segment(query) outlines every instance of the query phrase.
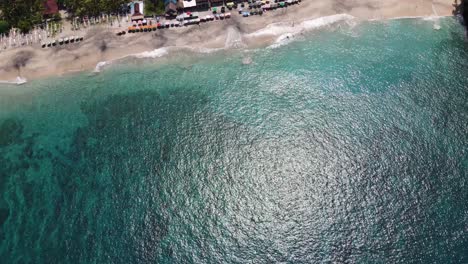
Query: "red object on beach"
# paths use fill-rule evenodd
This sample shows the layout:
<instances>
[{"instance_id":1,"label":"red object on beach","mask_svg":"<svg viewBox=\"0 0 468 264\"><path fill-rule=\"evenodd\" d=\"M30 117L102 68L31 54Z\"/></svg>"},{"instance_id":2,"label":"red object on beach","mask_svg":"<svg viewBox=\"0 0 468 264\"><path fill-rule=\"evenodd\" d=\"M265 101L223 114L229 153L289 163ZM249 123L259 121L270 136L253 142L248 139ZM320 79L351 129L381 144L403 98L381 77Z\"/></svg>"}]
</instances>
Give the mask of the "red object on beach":
<instances>
[{"instance_id":1,"label":"red object on beach","mask_svg":"<svg viewBox=\"0 0 468 264\"><path fill-rule=\"evenodd\" d=\"M43 2L44 8L43 15L52 15L58 13L58 6L56 0L47 0Z\"/></svg>"}]
</instances>

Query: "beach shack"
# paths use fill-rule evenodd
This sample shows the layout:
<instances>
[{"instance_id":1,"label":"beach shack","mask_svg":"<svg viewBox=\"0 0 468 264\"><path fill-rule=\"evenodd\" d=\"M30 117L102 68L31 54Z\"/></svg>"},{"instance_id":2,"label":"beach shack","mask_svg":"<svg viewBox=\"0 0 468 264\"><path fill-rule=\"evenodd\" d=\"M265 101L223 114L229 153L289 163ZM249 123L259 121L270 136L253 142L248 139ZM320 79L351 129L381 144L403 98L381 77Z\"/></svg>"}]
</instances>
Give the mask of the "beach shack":
<instances>
[{"instance_id":1,"label":"beach shack","mask_svg":"<svg viewBox=\"0 0 468 264\"><path fill-rule=\"evenodd\" d=\"M143 20L144 18L144 5L143 1L134 1L129 4L130 9L131 19L132 21Z\"/></svg>"},{"instance_id":2,"label":"beach shack","mask_svg":"<svg viewBox=\"0 0 468 264\"><path fill-rule=\"evenodd\" d=\"M178 5L180 9L181 9L187 12L188 11L192 11L196 9L197 5L197 4L196 0L180 0Z\"/></svg>"},{"instance_id":3,"label":"beach shack","mask_svg":"<svg viewBox=\"0 0 468 264\"><path fill-rule=\"evenodd\" d=\"M47 0L43 2L43 4L44 8L42 13L44 17L51 17L59 12L58 7L56 0Z\"/></svg>"},{"instance_id":4,"label":"beach shack","mask_svg":"<svg viewBox=\"0 0 468 264\"><path fill-rule=\"evenodd\" d=\"M210 5L213 6L220 6L224 5L224 0L210 0Z\"/></svg>"},{"instance_id":5,"label":"beach shack","mask_svg":"<svg viewBox=\"0 0 468 264\"><path fill-rule=\"evenodd\" d=\"M174 16L177 15L178 1L176 0L164 0L165 8L166 15L170 16Z\"/></svg>"},{"instance_id":6,"label":"beach shack","mask_svg":"<svg viewBox=\"0 0 468 264\"><path fill-rule=\"evenodd\" d=\"M201 11L202 10L208 10L210 5L209 2L209 0L197 0L196 9L197 10Z\"/></svg>"}]
</instances>

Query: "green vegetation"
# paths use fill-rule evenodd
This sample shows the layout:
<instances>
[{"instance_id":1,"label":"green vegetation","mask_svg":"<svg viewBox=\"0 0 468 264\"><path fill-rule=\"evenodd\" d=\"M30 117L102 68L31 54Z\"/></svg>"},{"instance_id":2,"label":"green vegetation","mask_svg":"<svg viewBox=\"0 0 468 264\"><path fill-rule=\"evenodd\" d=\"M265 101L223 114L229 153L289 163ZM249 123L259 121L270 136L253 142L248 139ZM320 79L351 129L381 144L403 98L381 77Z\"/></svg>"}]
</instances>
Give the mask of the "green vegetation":
<instances>
[{"instance_id":1,"label":"green vegetation","mask_svg":"<svg viewBox=\"0 0 468 264\"><path fill-rule=\"evenodd\" d=\"M8 22L1 20L0 21L0 34L8 33L8 32L10 28L10 26Z\"/></svg>"},{"instance_id":2,"label":"green vegetation","mask_svg":"<svg viewBox=\"0 0 468 264\"><path fill-rule=\"evenodd\" d=\"M165 13L165 9L164 2L163 0L146 0L144 1L145 11L144 9L145 15L160 15Z\"/></svg>"},{"instance_id":3,"label":"green vegetation","mask_svg":"<svg viewBox=\"0 0 468 264\"><path fill-rule=\"evenodd\" d=\"M66 7L67 11L75 16L97 16L103 13L115 13L119 11L123 5L127 4L129 0L63 0L63 5Z\"/></svg>"},{"instance_id":4,"label":"green vegetation","mask_svg":"<svg viewBox=\"0 0 468 264\"><path fill-rule=\"evenodd\" d=\"M41 0L16 0L12 1L0 1L0 10L2 10L2 15L1 19L5 21L9 26L19 28L23 32L28 32L36 24L42 22L42 16L43 4Z\"/></svg>"},{"instance_id":5,"label":"green vegetation","mask_svg":"<svg viewBox=\"0 0 468 264\"><path fill-rule=\"evenodd\" d=\"M12 27L18 28L23 32L29 32L35 25L40 24L43 20L42 12L44 9L43 0L14 0L8 1L4 0L0 0L0 33L7 32ZM58 0L57 2L59 6L65 8L73 16L97 16L103 13L107 13L107 14L119 12L123 5L127 4L129 0ZM52 17L53 20L60 20L60 14L57 14ZM156 0L153 0L150 2L160 2Z\"/></svg>"}]
</instances>

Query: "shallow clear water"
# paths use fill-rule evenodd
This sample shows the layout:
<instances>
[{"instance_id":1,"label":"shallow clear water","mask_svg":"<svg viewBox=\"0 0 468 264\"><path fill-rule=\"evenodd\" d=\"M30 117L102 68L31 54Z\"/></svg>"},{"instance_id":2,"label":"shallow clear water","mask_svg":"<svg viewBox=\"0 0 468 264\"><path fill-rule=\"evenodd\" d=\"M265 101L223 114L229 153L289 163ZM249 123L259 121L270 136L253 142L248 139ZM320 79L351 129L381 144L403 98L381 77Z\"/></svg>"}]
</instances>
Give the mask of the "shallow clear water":
<instances>
[{"instance_id":1,"label":"shallow clear water","mask_svg":"<svg viewBox=\"0 0 468 264\"><path fill-rule=\"evenodd\" d=\"M3 263L299 263L468 263L468 156L468 47L463 38L463 29L451 17L440 21L442 30L433 30L433 22L416 19L363 23L351 28L344 26L315 32L294 43L278 48L250 52L236 51L211 55L180 55L170 64L151 63L115 65L98 75L82 75L37 81L21 86L0 86L0 257ZM244 57L252 57L253 64L242 65Z\"/></svg>"}]
</instances>

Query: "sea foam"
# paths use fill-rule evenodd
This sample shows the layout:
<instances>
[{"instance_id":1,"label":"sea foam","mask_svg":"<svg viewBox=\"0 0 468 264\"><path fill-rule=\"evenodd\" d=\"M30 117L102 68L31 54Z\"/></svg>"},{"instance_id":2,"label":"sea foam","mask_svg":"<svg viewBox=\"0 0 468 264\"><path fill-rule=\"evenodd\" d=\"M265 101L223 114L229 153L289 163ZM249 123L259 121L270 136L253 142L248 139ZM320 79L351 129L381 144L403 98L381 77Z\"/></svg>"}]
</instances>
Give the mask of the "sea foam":
<instances>
[{"instance_id":1,"label":"sea foam","mask_svg":"<svg viewBox=\"0 0 468 264\"><path fill-rule=\"evenodd\" d=\"M133 57L140 58L158 58L167 55L169 52L169 48L163 47L164 48L159 48L154 50L140 53L132 55Z\"/></svg>"},{"instance_id":2,"label":"sea foam","mask_svg":"<svg viewBox=\"0 0 468 264\"><path fill-rule=\"evenodd\" d=\"M19 85L27 83L27 79L23 78L24 77L17 76L15 80L11 81L4 80L0 80L0 83L5 84L14 84Z\"/></svg>"},{"instance_id":3,"label":"sea foam","mask_svg":"<svg viewBox=\"0 0 468 264\"><path fill-rule=\"evenodd\" d=\"M101 72L102 68L110 64L111 64L112 61L100 61L102 62L98 62L93 72L96 73L97 73Z\"/></svg>"},{"instance_id":4,"label":"sea foam","mask_svg":"<svg viewBox=\"0 0 468 264\"><path fill-rule=\"evenodd\" d=\"M299 23L291 22L286 22L274 23L269 25L262 29L256 31L245 36L252 39L263 37L277 37L274 43L268 47L273 48L278 47L286 44L290 42L298 35L311 31L336 24L342 22L347 22L351 21L356 18L348 14L337 14L304 21Z\"/></svg>"},{"instance_id":5,"label":"sea foam","mask_svg":"<svg viewBox=\"0 0 468 264\"><path fill-rule=\"evenodd\" d=\"M220 48L210 48L187 46L172 46L159 48L154 50L133 54L120 58L121 59L132 57L142 59L146 58L150 59L154 59L169 55L171 53L179 51L187 51L195 53L200 53L207 54L230 49L237 49L241 48L247 50L247 45L243 42L243 38L255 39L267 36L277 37L273 45L269 46L269 48L273 48L288 44L289 42L293 41L296 36L303 33L335 24L341 22L354 20L356 18L347 14L339 14L337 15L327 16L304 21L296 24L293 22L282 22L270 24L264 28L248 34L243 35L239 31L232 27L228 28L227 34L224 47ZM98 73L106 66L110 65L115 60L99 62L96 66L94 72Z\"/></svg>"}]
</instances>

